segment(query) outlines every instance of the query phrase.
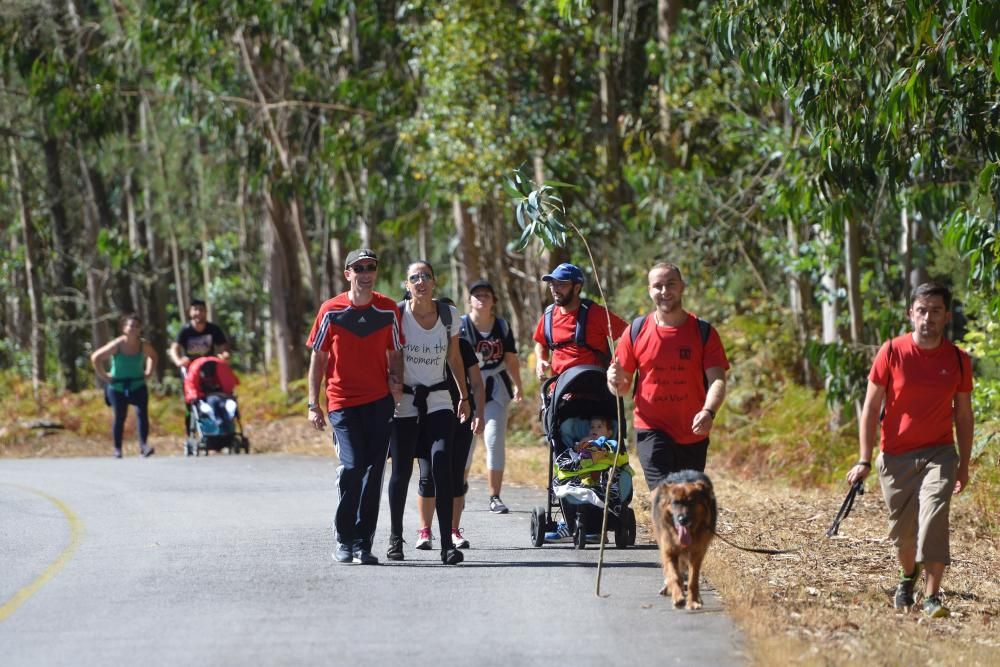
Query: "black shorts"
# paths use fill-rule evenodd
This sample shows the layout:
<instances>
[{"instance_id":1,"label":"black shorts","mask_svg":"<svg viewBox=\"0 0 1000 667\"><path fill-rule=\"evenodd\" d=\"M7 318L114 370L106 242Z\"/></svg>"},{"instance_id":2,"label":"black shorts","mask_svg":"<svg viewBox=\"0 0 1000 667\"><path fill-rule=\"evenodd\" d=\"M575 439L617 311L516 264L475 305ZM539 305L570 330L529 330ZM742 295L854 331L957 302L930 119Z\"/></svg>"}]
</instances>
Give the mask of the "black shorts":
<instances>
[{"instance_id":1,"label":"black shorts","mask_svg":"<svg viewBox=\"0 0 1000 667\"><path fill-rule=\"evenodd\" d=\"M639 429L636 433L636 451L643 469L649 489L653 491L669 474L682 470L694 470L703 472L706 464L709 438L690 444L678 444L670 436L659 430L647 430Z\"/></svg>"}]
</instances>

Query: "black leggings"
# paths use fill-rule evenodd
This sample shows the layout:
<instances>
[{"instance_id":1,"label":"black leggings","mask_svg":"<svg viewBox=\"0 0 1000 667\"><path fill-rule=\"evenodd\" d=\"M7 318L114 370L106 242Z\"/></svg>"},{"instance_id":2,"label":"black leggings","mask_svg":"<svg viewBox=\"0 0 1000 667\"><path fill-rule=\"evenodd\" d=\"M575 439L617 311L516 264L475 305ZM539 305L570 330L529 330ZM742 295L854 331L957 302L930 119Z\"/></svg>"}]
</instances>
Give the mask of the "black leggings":
<instances>
[{"instance_id":1,"label":"black leggings","mask_svg":"<svg viewBox=\"0 0 1000 667\"><path fill-rule=\"evenodd\" d=\"M474 434L471 428L471 418L464 423L459 422L456 414L454 421L454 435L452 449L452 475L453 497L463 497L467 491L467 484L465 478L465 473L474 438Z\"/></svg>"},{"instance_id":2,"label":"black leggings","mask_svg":"<svg viewBox=\"0 0 1000 667\"><path fill-rule=\"evenodd\" d=\"M420 471L418 495L422 497L434 497L442 548L451 547L451 528L453 514L452 469L452 455L451 448L454 426L454 413L449 410L440 410L428 414L419 422L417 417L394 418L390 446L390 453L392 460L392 473L389 481L388 490L392 535L402 536L403 527L403 514L414 458L418 459Z\"/></svg>"},{"instance_id":3,"label":"black leggings","mask_svg":"<svg viewBox=\"0 0 1000 667\"><path fill-rule=\"evenodd\" d=\"M142 446L146 446L149 431L148 408L148 388L144 385L124 392L116 391L108 386L107 393L108 399L113 409L113 431L114 446L117 450L122 448L123 431L129 404L136 406L137 426L139 441Z\"/></svg>"}]
</instances>

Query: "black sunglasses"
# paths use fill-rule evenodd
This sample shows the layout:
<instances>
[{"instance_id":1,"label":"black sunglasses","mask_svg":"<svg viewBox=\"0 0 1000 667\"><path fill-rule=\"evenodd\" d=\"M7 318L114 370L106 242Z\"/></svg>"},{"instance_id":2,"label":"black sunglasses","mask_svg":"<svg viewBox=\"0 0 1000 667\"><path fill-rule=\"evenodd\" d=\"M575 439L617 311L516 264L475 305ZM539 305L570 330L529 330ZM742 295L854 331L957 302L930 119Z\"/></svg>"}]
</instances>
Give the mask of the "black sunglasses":
<instances>
[{"instance_id":1,"label":"black sunglasses","mask_svg":"<svg viewBox=\"0 0 1000 667\"><path fill-rule=\"evenodd\" d=\"M427 272L419 272L408 276L408 281L412 284L416 284L422 280L426 281L430 281L434 279L433 275Z\"/></svg>"},{"instance_id":2,"label":"black sunglasses","mask_svg":"<svg viewBox=\"0 0 1000 667\"><path fill-rule=\"evenodd\" d=\"M377 263L370 263L368 264L356 264L349 267L356 273L360 273L373 272L377 271L378 267Z\"/></svg>"}]
</instances>

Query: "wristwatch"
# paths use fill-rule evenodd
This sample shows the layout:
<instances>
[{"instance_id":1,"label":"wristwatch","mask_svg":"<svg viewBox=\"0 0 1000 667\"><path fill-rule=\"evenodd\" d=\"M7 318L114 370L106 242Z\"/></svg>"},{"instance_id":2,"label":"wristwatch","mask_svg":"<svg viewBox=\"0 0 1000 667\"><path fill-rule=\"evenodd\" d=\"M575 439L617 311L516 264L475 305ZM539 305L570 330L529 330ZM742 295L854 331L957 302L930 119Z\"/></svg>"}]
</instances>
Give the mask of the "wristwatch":
<instances>
[{"instance_id":1,"label":"wristwatch","mask_svg":"<svg viewBox=\"0 0 1000 667\"><path fill-rule=\"evenodd\" d=\"M703 406L702 411L709 413L712 418L715 419L716 415L715 411L709 408Z\"/></svg>"},{"instance_id":2,"label":"wristwatch","mask_svg":"<svg viewBox=\"0 0 1000 667\"><path fill-rule=\"evenodd\" d=\"M307 404L307 408L310 410L318 409L318 407L319 407L317 403L309 402Z\"/></svg>"}]
</instances>

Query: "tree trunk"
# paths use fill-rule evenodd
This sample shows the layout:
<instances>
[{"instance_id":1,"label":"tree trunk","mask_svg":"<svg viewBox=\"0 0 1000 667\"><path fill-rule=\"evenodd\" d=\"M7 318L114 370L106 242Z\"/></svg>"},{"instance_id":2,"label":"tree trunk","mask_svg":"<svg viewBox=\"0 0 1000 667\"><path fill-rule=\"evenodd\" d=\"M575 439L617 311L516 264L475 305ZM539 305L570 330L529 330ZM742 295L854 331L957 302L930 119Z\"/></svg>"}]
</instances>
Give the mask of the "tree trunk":
<instances>
[{"instance_id":1,"label":"tree trunk","mask_svg":"<svg viewBox=\"0 0 1000 667\"><path fill-rule=\"evenodd\" d=\"M789 305L795 326L797 339L800 349L804 349L809 339L809 325L807 307L809 300L807 282L798 270L788 272ZM787 232L789 252L793 259L799 259L802 240L798 224L790 218L787 221ZM813 386L812 369L805 355L801 355L801 361L802 381L807 386Z\"/></svg>"},{"instance_id":2,"label":"tree trunk","mask_svg":"<svg viewBox=\"0 0 1000 667\"><path fill-rule=\"evenodd\" d=\"M58 282L53 291L56 297L54 304L55 324L57 328L55 336L59 344L59 360L60 374L64 387L72 393L80 389L76 362L80 358L82 348L79 328L74 268L76 262L72 252L72 240L74 232L70 227L66 211L61 171L61 155L59 142L54 137L46 137L43 143L46 172L46 192L52 223L52 236L54 253L55 275Z\"/></svg>"},{"instance_id":3,"label":"tree trunk","mask_svg":"<svg viewBox=\"0 0 1000 667\"><path fill-rule=\"evenodd\" d=\"M482 265L476 245L476 234L466 205L462 201L457 191L452 198L453 217L458 243L459 284L465 285L477 278L482 276Z\"/></svg>"},{"instance_id":4,"label":"tree trunk","mask_svg":"<svg viewBox=\"0 0 1000 667\"><path fill-rule=\"evenodd\" d=\"M30 336L32 384L34 397L38 397L41 386L45 381L45 358L46 352L45 319L42 303L42 287L39 269L37 242L27 196L20 174L18 157L13 142L10 140L10 158L11 180L22 229L25 263L25 277L31 320Z\"/></svg>"},{"instance_id":5,"label":"tree trunk","mask_svg":"<svg viewBox=\"0 0 1000 667\"><path fill-rule=\"evenodd\" d=\"M288 204L275 197L273 192L265 189L265 194L273 239L269 244L270 288L271 315L275 342L274 352L278 361L281 390L287 393L289 382L303 377L305 370L303 351L304 343L301 329L304 323L304 313L302 295L302 279L299 270L297 245Z\"/></svg>"},{"instance_id":6,"label":"tree trunk","mask_svg":"<svg viewBox=\"0 0 1000 667\"><path fill-rule=\"evenodd\" d=\"M852 343L857 344L862 343L863 329L863 316L860 285L860 229L854 217L848 217L845 221L845 269L850 319L850 334Z\"/></svg>"},{"instance_id":7,"label":"tree trunk","mask_svg":"<svg viewBox=\"0 0 1000 667\"><path fill-rule=\"evenodd\" d=\"M664 61L665 68L670 66L667 62L669 41L683 4L682 0L657 0L657 34L661 59ZM662 75L661 76L657 93L658 110L660 119L660 125L658 137L661 144L668 156L673 151L669 151L671 128L671 108Z\"/></svg>"},{"instance_id":8,"label":"tree trunk","mask_svg":"<svg viewBox=\"0 0 1000 667\"><path fill-rule=\"evenodd\" d=\"M150 173L142 173L141 180L142 216L141 220L140 245L144 245L146 257L146 278L147 282L146 297L146 333L161 362L157 364L157 375L160 380L164 377L167 343L166 316L167 290L164 272L162 268L162 248L155 231L153 216L153 197ZM142 165L150 165L149 130L149 120L146 100L142 97L139 104L139 147Z\"/></svg>"}]
</instances>

